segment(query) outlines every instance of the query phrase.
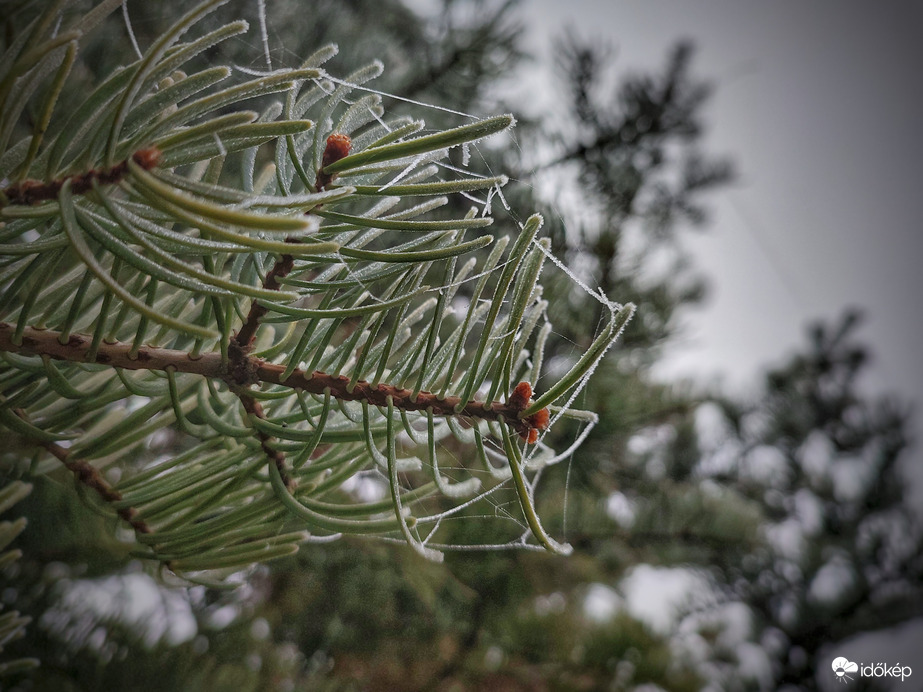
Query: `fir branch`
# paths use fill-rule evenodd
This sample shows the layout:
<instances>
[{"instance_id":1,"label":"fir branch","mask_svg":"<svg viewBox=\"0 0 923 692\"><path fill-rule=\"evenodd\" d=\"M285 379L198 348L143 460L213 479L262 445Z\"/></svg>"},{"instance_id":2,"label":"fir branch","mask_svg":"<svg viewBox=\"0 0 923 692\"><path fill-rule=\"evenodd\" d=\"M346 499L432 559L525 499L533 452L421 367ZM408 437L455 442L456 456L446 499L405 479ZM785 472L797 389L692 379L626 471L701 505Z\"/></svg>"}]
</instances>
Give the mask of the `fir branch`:
<instances>
[{"instance_id":1,"label":"fir branch","mask_svg":"<svg viewBox=\"0 0 923 692\"><path fill-rule=\"evenodd\" d=\"M535 537L548 549L561 550L542 530L522 474L537 466L524 463L516 435L531 445L550 424L547 404L562 397L595 362L587 359L535 402L527 381L538 378L542 342L538 342L530 375L519 375L530 353L524 346L544 309L537 280L542 258L530 249L541 219L534 215L516 236L483 235L463 242L464 232L493 222L471 211L463 219L417 218L447 203L443 195L502 186L504 177L425 182L437 169L416 167L514 124L508 114L417 137L424 123L385 125L380 95L348 101L348 93L383 71L380 61L359 69L328 90L317 65L336 52L327 47L294 70L280 70L214 92L210 88L232 73L225 66L188 75L179 68L209 46L245 30L245 22L230 24L186 45L178 40L222 0L204 0L157 37L141 59L101 83L69 117L62 117L57 97L76 54L76 42L63 66L48 52L80 37L65 31L24 53L0 84L4 94L22 77L21 104L7 115L0 130L2 159L17 172L0 186L0 211L9 218L3 238L4 314L0 314L0 353L13 376L5 385L0 424L46 450L133 527L147 555L181 571L242 566L295 551L303 535L283 531L293 517L324 531L357 533L401 531L412 547L433 558L410 528L409 504L438 492L457 498L473 485L439 475L437 443L446 432L483 450L485 422L520 475L515 489ZM131 449L154 431L173 425L201 445L116 484L108 484L92 461ZM340 505L322 499L373 462L387 467L395 517L378 518L386 503ZM461 324L441 343L442 324L457 288L478 264L473 258L458 270L456 258L495 241ZM397 474L421 465L416 457L398 457L400 423L415 445L428 445L435 482L424 487ZM294 330L264 352L255 351L260 323L294 324L309 319L296 347ZM32 139L7 150L6 141L26 105L38 114ZM261 114L238 109L243 99L286 91L286 105L272 104ZM43 75L58 70L46 96L33 98L27 72L37 60ZM410 309L430 273L443 275L438 296ZM243 186L221 170L230 152L240 152ZM472 362L464 351L483 316L482 304L489 312ZM491 296L482 296L507 244L512 248ZM256 172L260 146L275 142L275 162ZM136 397L149 399L137 411L107 410L112 403ZM370 244L387 231L417 234L410 240ZM401 196L430 198L389 213ZM315 465L305 464L317 452L341 445ZM166 377L128 377L129 370L166 373ZM607 343L598 339L590 353L601 356ZM361 187L333 185L340 176ZM99 188L119 184L118 197ZM431 315L432 321L423 331L413 327ZM173 330L187 336L167 342ZM174 347L144 346L147 340ZM110 11L119 1L103 0Z\"/></svg>"},{"instance_id":2,"label":"fir branch","mask_svg":"<svg viewBox=\"0 0 923 692\"><path fill-rule=\"evenodd\" d=\"M253 343L260 320L269 310L255 299L252 303L245 322L234 338L234 342L240 347L244 354L248 353L252 348ZM287 276L294 266L294 257L289 254L283 254L277 261L265 278L263 285L264 289L278 291L281 287L278 280ZM286 242L295 243L299 241L289 237Z\"/></svg>"},{"instance_id":3,"label":"fir branch","mask_svg":"<svg viewBox=\"0 0 923 692\"><path fill-rule=\"evenodd\" d=\"M260 443L261 449L266 456L278 471L283 483L291 492L294 488L294 482L287 472L284 453L276 449L272 445L274 438L261 429L255 427L254 431ZM234 391L248 415L263 420L267 420L261 405L246 389L235 389Z\"/></svg>"},{"instance_id":4,"label":"fir branch","mask_svg":"<svg viewBox=\"0 0 923 692\"><path fill-rule=\"evenodd\" d=\"M414 398L412 390L388 384L375 384L361 380L350 386L350 377L296 369L286 378L284 365L271 363L244 353L232 354L228 362L217 352L196 355L186 351L147 346L138 347L124 342L100 342L91 358L92 336L72 333L62 344L60 332L25 327L20 340L15 339L15 326L0 322L0 351L30 355L44 355L57 360L82 363L91 362L129 370L153 370L164 371L171 368L178 372L222 380L237 388L262 383L274 384L320 395L329 390L332 397L344 401L363 401L378 407L387 407L388 396L392 398L395 409L410 412L431 410L435 416L466 418L504 423L530 443L535 442L537 433L548 426L547 408L524 416L531 403L521 385L508 402L470 400L466 402L457 396L440 397L432 392L421 391Z\"/></svg>"},{"instance_id":5,"label":"fir branch","mask_svg":"<svg viewBox=\"0 0 923 692\"><path fill-rule=\"evenodd\" d=\"M351 140L349 136L341 133L333 133L327 138L321 165L317 173L315 188L317 192L323 192L336 178L338 174L324 174L323 168L347 156L351 149ZM254 300L251 305L246 321L235 337L235 341L245 354L251 350L260 319L269 311L266 307ZM281 286L277 280L286 277L291 271L294 265L294 257L286 253L280 257L267 275L263 283L263 288L267 290L279 290ZM285 240L290 243L299 243L298 239L290 237Z\"/></svg>"},{"instance_id":6,"label":"fir branch","mask_svg":"<svg viewBox=\"0 0 923 692\"><path fill-rule=\"evenodd\" d=\"M49 182L27 179L3 189L0 206L11 205L22 205L29 206L56 199L65 183L70 180L72 194L82 195L92 190L95 184L112 185L124 179L129 169L129 159L145 170L150 170L160 164L161 152L155 147L149 147L135 152L132 156L109 168L95 169L79 174L68 176Z\"/></svg>"},{"instance_id":7,"label":"fir branch","mask_svg":"<svg viewBox=\"0 0 923 692\"><path fill-rule=\"evenodd\" d=\"M38 444L60 461L74 476L77 481L86 487L96 492L105 503L114 506L123 501L122 495L109 484L92 464L79 459L72 459L69 450L53 442L39 441ZM139 519L137 510L132 507L117 507L116 511L119 517L128 523L137 533L144 534L153 533L151 529L144 520ZM14 414L27 423L31 423L26 413L20 409L15 409Z\"/></svg>"}]
</instances>

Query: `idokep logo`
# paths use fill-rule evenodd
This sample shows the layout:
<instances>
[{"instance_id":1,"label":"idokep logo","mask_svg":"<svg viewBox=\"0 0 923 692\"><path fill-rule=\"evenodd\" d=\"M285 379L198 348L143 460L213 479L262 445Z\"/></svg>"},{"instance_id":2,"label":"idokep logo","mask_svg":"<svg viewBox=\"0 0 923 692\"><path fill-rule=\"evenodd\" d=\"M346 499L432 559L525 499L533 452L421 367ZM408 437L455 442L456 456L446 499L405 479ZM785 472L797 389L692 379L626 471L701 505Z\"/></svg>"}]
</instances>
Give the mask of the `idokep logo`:
<instances>
[{"instance_id":1,"label":"idokep logo","mask_svg":"<svg viewBox=\"0 0 923 692\"><path fill-rule=\"evenodd\" d=\"M832 662L831 667L838 681L845 684L854 679L857 675L867 678L880 678L887 677L898 678L902 681L911 676L912 672L911 666L892 665L881 662L868 664L864 663L858 664L850 661L844 657L837 657Z\"/></svg>"},{"instance_id":2,"label":"idokep logo","mask_svg":"<svg viewBox=\"0 0 923 692\"><path fill-rule=\"evenodd\" d=\"M832 663L832 668L836 676L838 682L846 683L855 678L850 673L855 674L858 670L858 664L849 661L843 657L836 657Z\"/></svg>"}]
</instances>

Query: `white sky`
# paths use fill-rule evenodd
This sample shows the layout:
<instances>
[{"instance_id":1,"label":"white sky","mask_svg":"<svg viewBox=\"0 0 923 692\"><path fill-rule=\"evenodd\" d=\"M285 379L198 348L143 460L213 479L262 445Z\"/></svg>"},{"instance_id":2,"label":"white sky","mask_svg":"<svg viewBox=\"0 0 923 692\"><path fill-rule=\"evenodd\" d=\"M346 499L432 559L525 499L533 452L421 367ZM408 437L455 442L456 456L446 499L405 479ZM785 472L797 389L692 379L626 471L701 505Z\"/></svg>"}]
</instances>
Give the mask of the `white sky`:
<instances>
[{"instance_id":1,"label":"white sky","mask_svg":"<svg viewBox=\"0 0 923 692\"><path fill-rule=\"evenodd\" d=\"M668 48L679 38L691 38L698 46L693 72L714 82L716 91L707 107L706 151L733 157L741 175L736 185L711 196L712 220L706 232L689 239L688 247L712 283L709 306L689 317L684 335L663 372L671 374L720 375L734 385L749 383L759 370L803 342L803 325L813 318L836 316L846 304L865 308L868 318L860 335L876 349L870 384L875 390L895 390L912 399L923 395L923 371L916 353L921 336L919 300L923 293L919 263L923 259L920 222L923 102L919 69L923 64L923 4L908 2L878 4L850 1L741 3L730 0L628 2L607 0L528 0L522 5L541 70L550 67L550 40L565 26L575 26L581 35L609 39L616 50L618 70L661 69Z\"/></svg>"}]
</instances>

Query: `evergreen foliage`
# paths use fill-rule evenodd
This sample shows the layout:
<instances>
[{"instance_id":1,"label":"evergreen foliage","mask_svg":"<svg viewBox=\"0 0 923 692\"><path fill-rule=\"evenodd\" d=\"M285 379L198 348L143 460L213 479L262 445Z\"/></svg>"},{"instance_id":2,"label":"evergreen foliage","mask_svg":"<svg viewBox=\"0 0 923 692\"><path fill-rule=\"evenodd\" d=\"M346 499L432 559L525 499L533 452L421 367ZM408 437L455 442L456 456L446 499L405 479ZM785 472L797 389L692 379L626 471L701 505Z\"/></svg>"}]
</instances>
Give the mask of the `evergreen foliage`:
<instances>
[{"instance_id":1,"label":"evergreen foliage","mask_svg":"<svg viewBox=\"0 0 923 692\"><path fill-rule=\"evenodd\" d=\"M25 528L27 523L23 516L14 521L3 520L0 524L0 552L0 570L8 570L22 555L21 549L7 549ZM17 611L13 610L0 615L0 653L11 643L23 637L31 618L22 615ZM14 481L5 484L0 490L0 513L5 512L32 491L32 485L18 481ZM39 662L36 658L21 657L8 660L0 660L0 679L23 674L38 666Z\"/></svg>"},{"instance_id":2,"label":"evergreen foliage","mask_svg":"<svg viewBox=\"0 0 923 692\"><path fill-rule=\"evenodd\" d=\"M339 79L320 67L338 53L332 44L315 52L299 66L235 80L231 66L202 65L201 53L248 30L242 20L196 35L196 24L223 3L212 0L190 10L154 40L139 60L114 70L74 108L59 108L59 97L78 56L80 40L119 3L105 2L58 25L61 7L9 17L17 38L7 45L0 114L4 284L0 330L3 359L3 424L33 458L9 461L8 473L43 474L65 466L84 489L133 528L139 545L134 555L160 562L177 574L232 570L290 554L302 543L351 533L399 536L423 556L441 560L439 526L461 508L511 487L523 511L500 544L525 545L529 534L546 550L568 552L540 527L527 475L560 458L540 440L552 413L593 423L593 414L553 408L583 381L629 320L634 306L615 306L584 356L533 401L530 383L538 380L550 325L538 280L549 244L537 236L543 221L533 215L510 235L487 233L489 203L459 215L440 212L450 194L498 193L507 180L439 166L449 151L510 128L514 118L502 115L427 134L422 119L386 118L380 96L355 91L383 71L376 61ZM381 480L388 491L383 499L363 503L343 485ZM172 449L149 460L152 441L169 429ZM281 98L246 111L246 104L275 93Z\"/></svg>"}]
</instances>

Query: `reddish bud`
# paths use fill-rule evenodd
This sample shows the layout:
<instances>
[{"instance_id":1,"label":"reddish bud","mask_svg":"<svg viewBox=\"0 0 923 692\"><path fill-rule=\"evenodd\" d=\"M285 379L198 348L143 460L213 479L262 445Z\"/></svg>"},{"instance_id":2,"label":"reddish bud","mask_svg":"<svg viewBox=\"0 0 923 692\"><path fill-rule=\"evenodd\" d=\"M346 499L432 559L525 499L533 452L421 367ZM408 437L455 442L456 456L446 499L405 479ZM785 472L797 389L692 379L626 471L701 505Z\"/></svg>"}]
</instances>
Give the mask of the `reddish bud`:
<instances>
[{"instance_id":1,"label":"reddish bud","mask_svg":"<svg viewBox=\"0 0 923 692\"><path fill-rule=\"evenodd\" d=\"M550 421L550 415L547 408L544 408L525 419L528 424L534 429L543 431L547 428Z\"/></svg>"},{"instance_id":2,"label":"reddish bud","mask_svg":"<svg viewBox=\"0 0 923 692\"><path fill-rule=\"evenodd\" d=\"M324 189L337 177L336 173L330 174L324 173L323 169L327 166L345 157L350 153L351 147L351 140L348 135L341 133L333 133L327 138L320 169L317 173L315 184L315 188L318 192Z\"/></svg>"},{"instance_id":3,"label":"reddish bud","mask_svg":"<svg viewBox=\"0 0 923 692\"><path fill-rule=\"evenodd\" d=\"M132 157L137 164L146 170L149 170L157 166L161 160L161 151L155 147L149 147L151 148L142 149L134 153Z\"/></svg>"},{"instance_id":4,"label":"reddish bud","mask_svg":"<svg viewBox=\"0 0 923 692\"><path fill-rule=\"evenodd\" d=\"M348 135L341 133L333 133L327 138L322 160L321 168L323 168L345 157L350 153L351 147L351 140Z\"/></svg>"},{"instance_id":5,"label":"reddish bud","mask_svg":"<svg viewBox=\"0 0 923 692\"><path fill-rule=\"evenodd\" d=\"M526 408L532 396L532 390L531 385L527 382L520 382L514 389L508 400L508 405L513 409L518 411Z\"/></svg>"},{"instance_id":6,"label":"reddish bud","mask_svg":"<svg viewBox=\"0 0 923 692\"><path fill-rule=\"evenodd\" d=\"M539 432L544 430L549 426L550 414L546 407L523 419L526 429L520 431L520 437L529 444L534 444L538 438ZM522 411L529 405L532 399L532 388L528 382L520 382L514 389L508 399L508 406L514 411Z\"/></svg>"}]
</instances>

